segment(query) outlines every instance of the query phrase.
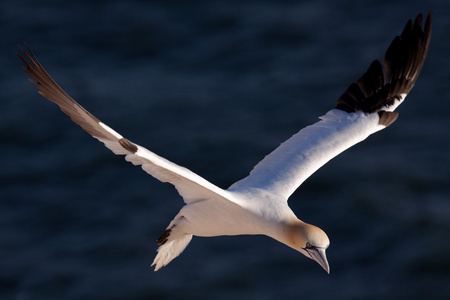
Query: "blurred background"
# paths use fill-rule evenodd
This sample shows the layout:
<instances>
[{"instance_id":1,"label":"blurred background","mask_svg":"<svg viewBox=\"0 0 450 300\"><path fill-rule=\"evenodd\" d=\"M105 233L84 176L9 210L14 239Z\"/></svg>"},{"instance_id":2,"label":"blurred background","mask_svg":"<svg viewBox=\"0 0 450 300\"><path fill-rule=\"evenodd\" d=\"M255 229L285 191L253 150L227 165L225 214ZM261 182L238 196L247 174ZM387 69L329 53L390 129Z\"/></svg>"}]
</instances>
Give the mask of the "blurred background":
<instances>
[{"instance_id":1,"label":"blurred background","mask_svg":"<svg viewBox=\"0 0 450 300\"><path fill-rule=\"evenodd\" d=\"M17 0L0 3L0 256L0 299L381 299L450 299L450 132L450 2L446 0L416 1L356 1L352 0L286 1L86 1ZM332 274L327 275L316 262L269 238L261 236L194 238L183 254L157 273L150 268L157 249L155 241L184 204L172 185L163 184L111 152L69 120L55 105L41 97L28 81L15 54L26 41L53 78L84 107L127 138L191 170L224 188L248 174L254 165L286 139L327 112L350 83L358 78L375 58L380 60L393 38L401 33L408 19L434 11L433 32L428 56L421 74L406 103L399 107L400 118L390 127L337 157L308 179L288 202L299 218L325 229L331 240L328 256Z\"/></svg>"}]
</instances>

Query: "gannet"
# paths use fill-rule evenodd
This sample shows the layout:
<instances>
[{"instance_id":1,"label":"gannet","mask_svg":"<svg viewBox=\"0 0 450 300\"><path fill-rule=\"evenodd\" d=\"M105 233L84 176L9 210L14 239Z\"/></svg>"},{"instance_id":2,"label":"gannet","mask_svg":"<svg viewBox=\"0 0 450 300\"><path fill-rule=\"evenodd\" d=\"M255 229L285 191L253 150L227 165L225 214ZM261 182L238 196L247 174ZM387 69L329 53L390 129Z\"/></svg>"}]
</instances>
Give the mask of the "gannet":
<instances>
[{"instance_id":1,"label":"gannet","mask_svg":"<svg viewBox=\"0 0 450 300\"><path fill-rule=\"evenodd\" d=\"M335 156L376 132L392 124L398 118L398 113L394 111L403 101L414 85L422 68L429 45L432 23L432 13L430 11L422 31L422 13L413 21L409 19L402 33L394 38L381 61L375 60L361 77L349 86L339 98L335 107L322 116L319 121L299 131L256 165L248 176L236 182L227 189L220 188L187 169L168 160L125 138L86 110L68 95L48 74L27 45L25 50L21 48L23 57L17 54L24 64L23 69L31 76L30 81L38 88L41 95L56 104L78 125L118 155L126 155L124 159L138 166L160 181L173 184L186 203L157 240L159 247L152 265L157 271L181 254L194 236L209 237L225 235L266 235L294 249L317 262L329 274L330 269L326 256L326 250L330 244L328 236L322 229L298 219L287 203L288 198L309 176Z\"/></svg>"}]
</instances>

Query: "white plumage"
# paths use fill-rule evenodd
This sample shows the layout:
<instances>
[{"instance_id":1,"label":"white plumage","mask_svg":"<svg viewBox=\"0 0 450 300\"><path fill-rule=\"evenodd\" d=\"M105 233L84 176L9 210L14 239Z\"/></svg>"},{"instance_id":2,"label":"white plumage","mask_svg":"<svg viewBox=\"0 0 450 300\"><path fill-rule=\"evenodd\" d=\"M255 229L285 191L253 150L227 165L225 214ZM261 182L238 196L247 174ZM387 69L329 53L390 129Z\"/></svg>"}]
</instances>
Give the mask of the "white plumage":
<instances>
[{"instance_id":1,"label":"white plumage","mask_svg":"<svg viewBox=\"0 0 450 300\"><path fill-rule=\"evenodd\" d=\"M166 265L183 251L194 236L208 236L254 234L267 235L315 260L329 273L329 267L325 252L329 245L329 238L320 228L303 222L297 218L287 203L289 196L315 171L338 154L394 122L398 115L393 110L401 104L413 86L423 65L430 40L432 14L430 13L422 31L422 17L419 13L414 23L410 20L401 35L396 37L388 49L381 63L376 59L357 82L353 83L338 100L336 107L328 112L316 123L303 129L282 144L254 167L249 176L236 182L228 189L219 188L186 168L179 166L128 140L92 115L65 93L47 73L31 51L23 51L26 59L19 56L25 64L24 68L44 97L60 106L61 110L70 116L72 120L118 155L126 155L126 160L140 167L159 181L173 183L186 204L175 217L158 240L158 253L153 263L155 271Z\"/></svg>"}]
</instances>

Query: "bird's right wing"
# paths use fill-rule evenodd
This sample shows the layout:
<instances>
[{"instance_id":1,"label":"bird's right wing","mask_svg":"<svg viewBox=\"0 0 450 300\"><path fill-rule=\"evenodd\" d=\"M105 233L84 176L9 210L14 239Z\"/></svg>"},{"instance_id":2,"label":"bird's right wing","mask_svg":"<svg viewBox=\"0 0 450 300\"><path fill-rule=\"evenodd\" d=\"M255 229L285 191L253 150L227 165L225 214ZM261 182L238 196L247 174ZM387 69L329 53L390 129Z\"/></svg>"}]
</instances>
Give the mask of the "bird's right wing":
<instances>
[{"instance_id":1,"label":"bird's right wing","mask_svg":"<svg viewBox=\"0 0 450 300\"><path fill-rule=\"evenodd\" d=\"M418 15L414 23L410 19L401 35L396 37L387 50L381 63L376 59L357 82L350 85L337 102L336 108L321 117L320 121L301 130L281 145L255 166L249 176L237 182L229 188L233 191L246 192L257 189L266 191L274 194L274 198L286 200L309 176L331 159L350 147L360 142L372 134L388 126L397 119L398 113L392 111L401 104L414 85L422 68L427 52L431 34L432 13L430 12L422 31L422 14Z\"/></svg>"},{"instance_id":2,"label":"bird's right wing","mask_svg":"<svg viewBox=\"0 0 450 300\"><path fill-rule=\"evenodd\" d=\"M28 52L22 49L23 53L28 60L18 55L25 65L23 68L32 78L31 82L39 89L39 93L49 100L57 104L64 113L71 117L72 120L95 138L102 142L117 155L126 155L126 160L136 165L141 165L146 172L163 182L168 182L174 185L186 203L189 203L204 199L224 199L235 203L235 201L231 193L223 190L191 171L157 155L143 147L131 142L102 122L80 105L65 92L50 76L45 70L34 55L28 47Z\"/></svg>"}]
</instances>

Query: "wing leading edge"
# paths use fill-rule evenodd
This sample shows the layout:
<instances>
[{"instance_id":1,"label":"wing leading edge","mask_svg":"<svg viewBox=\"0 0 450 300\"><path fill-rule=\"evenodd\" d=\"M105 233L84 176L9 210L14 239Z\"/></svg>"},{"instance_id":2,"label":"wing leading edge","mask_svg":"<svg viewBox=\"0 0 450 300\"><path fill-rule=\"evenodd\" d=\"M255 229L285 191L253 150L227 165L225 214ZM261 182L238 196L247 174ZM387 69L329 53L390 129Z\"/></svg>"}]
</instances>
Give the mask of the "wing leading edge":
<instances>
[{"instance_id":1,"label":"wing leading edge","mask_svg":"<svg viewBox=\"0 0 450 300\"><path fill-rule=\"evenodd\" d=\"M351 84L338 100L335 108L322 117L320 121L303 129L278 147L255 166L249 176L233 184L229 189L236 191L252 189L263 189L271 192L280 199L286 200L309 176L331 159L355 144L361 142L370 135L392 124L398 118L398 113L392 111L401 104L414 85L422 68L428 49L431 33L432 13L430 11L422 31L422 14L418 15L414 22L409 20L400 36L396 36L388 48L381 63L376 59L369 68L355 83Z\"/></svg>"},{"instance_id":2,"label":"wing leading edge","mask_svg":"<svg viewBox=\"0 0 450 300\"><path fill-rule=\"evenodd\" d=\"M143 147L131 142L102 122L80 105L65 92L50 76L45 70L32 52L30 48L27 47L28 52L22 49L26 59L18 55L25 65L23 68L31 77L30 81L39 89L39 92L42 96L58 105L63 112L70 116L72 120L95 138L102 142L117 155L126 155L126 160L136 165L141 165L146 172L163 182L168 182L174 185L187 204L202 199L222 199L233 202L236 202L230 193L214 185L198 175L187 169L169 161L159 156Z\"/></svg>"},{"instance_id":3,"label":"wing leading edge","mask_svg":"<svg viewBox=\"0 0 450 300\"><path fill-rule=\"evenodd\" d=\"M324 115L319 122L305 128L285 142L255 166L249 176L237 182L230 187L230 191L246 190L254 188L263 189L286 200L298 187L303 181L328 161L343 151L366 138L371 134L388 126L397 119L398 113L392 111L402 102L413 86L423 65L428 48L431 32L432 13L430 11L422 31L422 14L418 15L414 23L410 19L401 35L396 37L389 47L381 63L376 59L356 83L351 84L337 102L336 108ZM77 103L50 77L28 47L28 53L22 49L27 60L18 55L25 65L24 69L32 78L31 82L38 88L41 95L58 105L63 112L70 116L73 121L94 137L101 141L117 155L126 155L126 160L141 166L148 173L161 181L173 183L187 204L204 198L222 198L232 202L238 202L231 193L223 190L187 169L177 165L128 140L102 122Z\"/></svg>"}]
</instances>

